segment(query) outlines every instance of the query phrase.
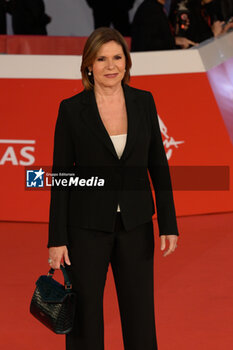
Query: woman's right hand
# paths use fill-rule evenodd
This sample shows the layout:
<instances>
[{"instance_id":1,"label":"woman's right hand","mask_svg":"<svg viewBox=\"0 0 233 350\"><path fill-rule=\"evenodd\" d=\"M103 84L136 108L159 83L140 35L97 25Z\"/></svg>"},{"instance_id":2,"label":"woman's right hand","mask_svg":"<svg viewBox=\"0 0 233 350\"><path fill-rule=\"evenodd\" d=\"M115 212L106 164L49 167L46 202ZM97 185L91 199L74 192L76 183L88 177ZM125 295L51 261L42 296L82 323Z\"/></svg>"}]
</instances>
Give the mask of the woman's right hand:
<instances>
[{"instance_id":1,"label":"woman's right hand","mask_svg":"<svg viewBox=\"0 0 233 350\"><path fill-rule=\"evenodd\" d=\"M60 265L64 260L67 265L71 265L70 259L69 258L67 246L61 246L57 247L50 247L49 250L49 263L51 268L56 269L60 269Z\"/></svg>"}]
</instances>

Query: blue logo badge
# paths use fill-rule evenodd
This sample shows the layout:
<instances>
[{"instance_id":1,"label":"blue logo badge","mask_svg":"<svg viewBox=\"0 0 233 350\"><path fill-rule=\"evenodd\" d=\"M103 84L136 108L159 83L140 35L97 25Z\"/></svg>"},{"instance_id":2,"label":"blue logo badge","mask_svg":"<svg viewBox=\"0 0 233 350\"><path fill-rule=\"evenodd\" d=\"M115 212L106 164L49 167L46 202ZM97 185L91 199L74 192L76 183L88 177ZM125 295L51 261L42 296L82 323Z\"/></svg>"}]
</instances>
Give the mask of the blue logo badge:
<instances>
[{"instance_id":1,"label":"blue logo badge","mask_svg":"<svg viewBox=\"0 0 233 350\"><path fill-rule=\"evenodd\" d=\"M26 173L26 187L35 187L33 188L43 187L44 185L44 172L41 167L40 170L27 170Z\"/></svg>"}]
</instances>

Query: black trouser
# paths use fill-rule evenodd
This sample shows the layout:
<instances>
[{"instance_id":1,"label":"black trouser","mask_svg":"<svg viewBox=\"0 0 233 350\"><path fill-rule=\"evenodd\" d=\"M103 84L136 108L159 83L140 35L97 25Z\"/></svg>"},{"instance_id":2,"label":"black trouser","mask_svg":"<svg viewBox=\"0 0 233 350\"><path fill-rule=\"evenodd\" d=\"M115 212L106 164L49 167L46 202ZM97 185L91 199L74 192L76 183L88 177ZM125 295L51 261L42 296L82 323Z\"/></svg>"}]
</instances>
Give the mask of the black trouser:
<instances>
[{"instance_id":1,"label":"black trouser","mask_svg":"<svg viewBox=\"0 0 233 350\"><path fill-rule=\"evenodd\" d=\"M153 271L154 239L152 220L130 231L125 231L122 223L121 214L117 213L115 229L114 233L74 228L70 228L69 233L70 244L69 252L72 265L68 269L73 284L73 288L77 294L77 307L74 328L72 332L66 336L66 350L104 350L103 300L103 294L109 263L111 264L117 291L123 334L124 350L157 350L154 312Z\"/></svg>"}]
</instances>

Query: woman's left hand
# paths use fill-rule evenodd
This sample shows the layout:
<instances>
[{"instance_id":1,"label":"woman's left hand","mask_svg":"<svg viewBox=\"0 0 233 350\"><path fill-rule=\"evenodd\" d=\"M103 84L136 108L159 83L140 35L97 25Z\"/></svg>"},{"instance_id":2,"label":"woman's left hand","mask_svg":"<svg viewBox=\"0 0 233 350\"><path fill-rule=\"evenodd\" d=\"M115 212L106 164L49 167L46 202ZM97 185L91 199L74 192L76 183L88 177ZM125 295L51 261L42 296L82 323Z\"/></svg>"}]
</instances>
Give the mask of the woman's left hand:
<instances>
[{"instance_id":1,"label":"woman's left hand","mask_svg":"<svg viewBox=\"0 0 233 350\"><path fill-rule=\"evenodd\" d=\"M168 248L163 255L164 257L174 252L177 247L178 236L176 235L162 235L160 236L161 240L161 250L164 250L166 247L166 238L169 242L169 246Z\"/></svg>"}]
</instances>

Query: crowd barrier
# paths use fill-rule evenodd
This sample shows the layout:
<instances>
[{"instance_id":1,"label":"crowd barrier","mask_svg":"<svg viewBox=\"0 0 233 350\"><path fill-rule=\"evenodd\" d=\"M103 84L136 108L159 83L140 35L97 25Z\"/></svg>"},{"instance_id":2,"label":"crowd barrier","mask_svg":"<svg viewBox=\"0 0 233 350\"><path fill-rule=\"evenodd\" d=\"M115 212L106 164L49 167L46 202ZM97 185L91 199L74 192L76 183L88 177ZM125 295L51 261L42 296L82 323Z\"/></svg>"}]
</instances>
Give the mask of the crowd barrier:
<instances>
[{"instance_id":1,"label":"crowd barrier","mask_svg":"<svg viewBox=\"0 0 233 350\"><path fill-rule=\"evenodd\" d=\"M177 216L233 211L232 171L233 167L232 130L232 111L231 114L233 83L232 79L233 61L233 32L225 36L193 50L186 50L138 53L132 53L133 65L130 84L135 87L151 91L156 103L164 145L171 169ZM0 184L1 202L0 220L48 222L50 191L26 188L26 169L37 170L52 165L53 138L55 124L60 101L77 93L83 89L81 81L80 69L81 57L74 55L0 55L0 93L1 97L0 112L1 117L0 140L0 164L1 180ZM227 83L223 94L216 87L221 78L222 84Z\"/></svg>"},{"instance_id":2,"label":"crowd barrier","mask_svg":"<svg viewBox=\"0 0 233 350\"><path fill-rule=\"evenodd\" d=\"M81 55L86 41L88 37L77 37L55 36L42 36L20 35L0 35L0 53L11 54L28 54L33 55L37 54L50 55ZM124 39L127 41L129 48L131 44L131 39L129 37Z\"/></svg>"}]
</instances>

